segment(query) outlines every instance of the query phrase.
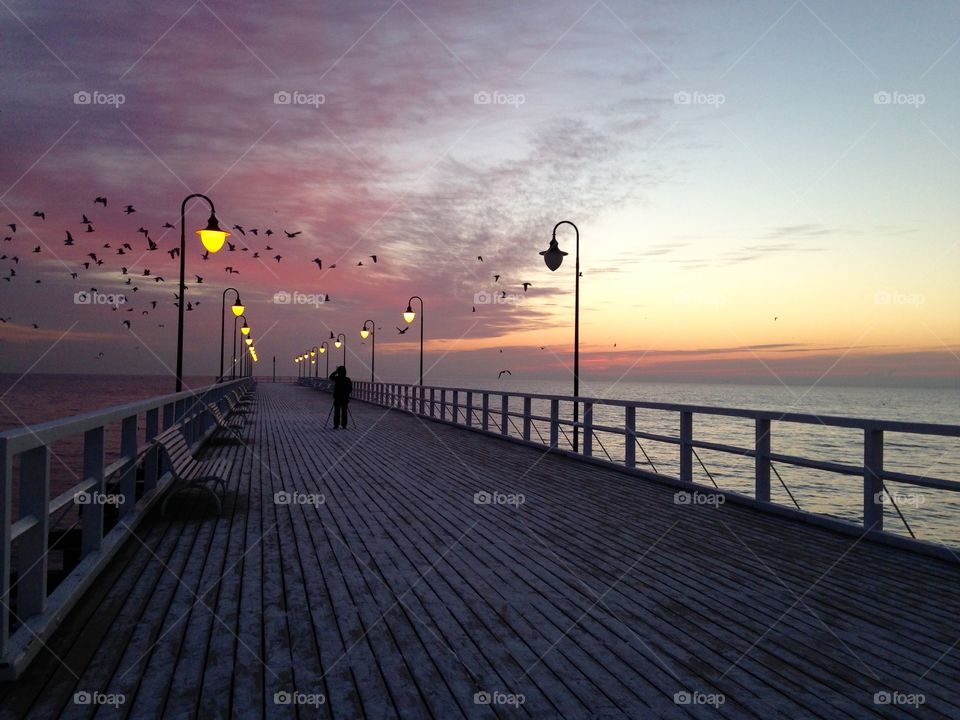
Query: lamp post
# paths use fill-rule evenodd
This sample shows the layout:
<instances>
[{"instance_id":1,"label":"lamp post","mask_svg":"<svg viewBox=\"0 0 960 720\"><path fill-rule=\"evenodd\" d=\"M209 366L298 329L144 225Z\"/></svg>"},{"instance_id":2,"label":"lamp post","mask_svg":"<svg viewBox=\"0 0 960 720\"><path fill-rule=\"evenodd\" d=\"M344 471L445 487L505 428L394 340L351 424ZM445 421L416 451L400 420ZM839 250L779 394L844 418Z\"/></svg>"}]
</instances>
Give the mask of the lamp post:
<instances>
[{"instance_id":1,"label":"lamp post","mask_svg":"<svg viewBox=\"0 0 960 720\"><path fill-rule=\"evenodd\" d=\"M234 335L232 351L233 355L232 360L233 366L231 373L232 378L234 378L238 360L242 361L242 352L238 356L237 335L237 322L242 318L244 323L240 330L244 338L250 334L250 328L247 324L247 320L243 314L237 314L235 309L234 310L235 315L234 320ZM240 305L241 313L244 308ZM235 308L239 306L234 305Z\"/></svg>"},{"instance_id":2,"label":"lamp post","mask_svg":"<svg viewBox=\"0 0 960 720\"><path fill-rule=\"evenodd\" d=\"M416 318L416 314L413 310L411 304L414 299L418 300L420 305L420 347L419 370L419 385L423 387L423 340L424 336L423 319L424 307L422 298L418 296L413 296L408 300L408 304L403 314L403 318L408 325L412 324Z\"/></svg>"},{"instance_id":3,"label":"lamp post","mask_svg":"<svg viewBox=\"0 0 960 720\"><path fill-rule=\"evenodd\" d=\"M313 346L310 351L310 355L311 363L314 366L313 371L313 375L315 379L318 377L318 368L316 356L319 352L319 348L317 346Z\"/></svg>"},{"instance_id":4,"label":"lamp post","mask_svg":"<svg viewBox=\"0 0 960 720\"><path fill-rule=\"evenodd\" d=\"M346 370L345 354L346 356L346 337L344 333L340 333L335 336L331 330L330 339L333 339L335 348L342 348L342 365Z\"/></svg>"},{"instance_id":5,"label":"lamp post","mask_svg":"<svg viewBox=\"0 0 960 720\"><path fill-rule=\"evenodd\" d=\"M371 383L375 382L375 340L376 330L374 321L370 320L365 320L360 333L361 338L365 339L372 336L371 359ZM368 331L367 327L368 322L371 326Z\"/></svg>"},{"instance_id":6,"label":"lamp post","mask_svg":"<svg viewBox=\"0 0 960 720\"><path fill-rule=\"evenodd\" d=\"M329 378L329 360L330 356L328 352L329 346L327 340L320 343L318 350L320 354L325 355L326 359L326 373L325 378Z\"/></svg>"},{"instance_id":7,"label":"lamp post","mask_svg":"<svg viewBox=\"0 0 960 720\"><path fill-rule=\"evenodd\" d=\"M240 298L239 293L235 288L229 287L223 291L222 299L221 320L220 370L218 378L222 381L224 374L224 340L225 322L224 318L225 312L225 301L227 293L231 291L235 293L236 299L231 308L235 317L242 315L244 308ZM236 345L236 321L234 327L234 354Z\"/></svg>"},{"instance_id":8,"label":"lamp post","mask_svg":"<svg viewBox=\"0 0 960 720\"><path fill-rule=\"evenodd\" d=\"M563 224L568 224L572 226L576 233L575 274L574 353L574 435L573 447L574 452L578 452L579 440L579 401L575 399L579 397L579 308L580 304L579 295L580 264L579 245L579 231L576 225L567 220L556 223L548 249L540 253L547 267L552 271L556 271L562 263L563 259L569 253L559 250L556 238L556 229Z\"/></svg>"},{"instance_id":9,"label":"lamp post","mask_svg":"<svg viewBox=\"0 0 960 720\"><path fill-rule=\"evenodd\" d=\"M176 392L181 392L183 385L183 341L185 294L185 260L186 250L185 217L186 205L188 201L194 198L201 198L209 205L211 213L206 228L196 230L204 246L209 253L215 253L221 249L229 232L221 229L215 214L214 204L205 194L193 193L184 198L180 212L181 239L180 244L180 272L178 314L177 359L176 366Z\"/></svg>"}]
</instances>

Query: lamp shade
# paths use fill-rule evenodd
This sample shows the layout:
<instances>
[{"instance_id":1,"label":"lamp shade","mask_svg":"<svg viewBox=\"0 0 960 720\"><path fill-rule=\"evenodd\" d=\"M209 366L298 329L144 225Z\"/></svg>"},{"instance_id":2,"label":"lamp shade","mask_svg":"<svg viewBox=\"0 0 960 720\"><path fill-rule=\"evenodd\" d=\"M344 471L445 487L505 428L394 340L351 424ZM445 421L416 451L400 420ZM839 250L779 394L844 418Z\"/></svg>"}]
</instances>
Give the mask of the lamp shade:
<instances>
[{"instance_id":1,"label":"lamp shade","mask_svg":"<svg viewBox=\"0 0 960 720\"><path fill-rule=\"evenodd\" d=\"M404 320L409 324L413 324L416 314L409 303L406 309L403 314Z\"/></svg>"},{"instance_id":2,"label":"lamp shade","mask_svg":"<svg viewBox=\"0 0 960 720\"><path fill-rule=\"evenodd\" d=\"M319 348L319 352L323 355L326 351L326 347L322 346Z\"/></svg>"},{"instance_id":3,"label":"lamp shade","mask_svg":"<svg viewBox=\"0 0 960 720\"><path fill-rule=\"evenodd\" d=\"M245 323L241 330L242 335L246 336L250 334L251 328Z\"/></svg>"},{"instance_id":4,"label":"lamp shade","mask_svg":"<svg viewBox=\"0 0 960 720\"><path fill-rule=\"evenodd\" d=\"M342 345L342 342L338 339L334 342L335 346L338 350Z\"/></svg>"},{"instance_id":5,"label":"lamp shade","mask_svg":"<svg viewBox=\"0 0 960 720\"><path fill-rule=\"evenodd\" d=\"M555 271L561 266L563 259L568 253L560 250L556 238L552 237L548 249L539 253L544 259L545 264L551 271Z\"/></svg>"},{"instance_id":6,"label":"lamp shade","mask_svg":"<svg viewBox=\"0 0 960 720\"><path fill-rule=\"evenodd\" d=\"M365 327L360 330L360 335L362 339L366 339L370 336L370 331Z\"/></svg>"},{"instance_id":7,"label":"lamp shade","mask_svg":"<svg viewBox=\"0 0 960 720\"><path fill-rule=\"evenodd\" d=\"M230 233L221 229L214 212L212 212L208 221L207 227L195 231L200 237L202 243L206 249L211 253L217 253L222 247L226 238Z\"/></svg>"}]
</instances>

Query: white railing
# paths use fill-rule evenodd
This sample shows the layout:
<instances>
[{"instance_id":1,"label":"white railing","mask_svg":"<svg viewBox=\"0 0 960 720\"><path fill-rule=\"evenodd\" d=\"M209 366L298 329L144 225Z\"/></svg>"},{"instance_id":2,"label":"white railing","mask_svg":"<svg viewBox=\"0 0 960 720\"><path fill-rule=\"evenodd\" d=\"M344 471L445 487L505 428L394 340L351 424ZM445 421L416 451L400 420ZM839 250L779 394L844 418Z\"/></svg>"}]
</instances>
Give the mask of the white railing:
<instances>
[{"instance_id":1,"label":"white railing","mask_svg":"<svg viewBox=\"0 0 960 720\"><path fill-rule=\"evenodd\" d=\"M171 479L168 473L161 474L157 449L149 442L164 430L178 425L192 447L201 444L215 429L214 421L204 404L218 402L229 393L253 382L248 377L187 392L172 394L0 433L0 664L0 679L14 679L122 544ZM74 511L79 532L79 562L48 593L48 560L52 547L50 539L59 519ZM82 470L51 499L51 447L54 443L82 439ZM107 464L107 448L117 440L109 432L118 432L120 458Z\"/></svg>"},{"instance_id":2,"label":"white railing","mask_svg":"<svg viewBox=\"0 0 960 720\"><path fill-rule=\"evenodd\" d=\"M720 491L771 510L818 521L841 530L865 533L895 544L912 543L910 539L883 532L885 499L911 530L884 481L952 492L960 492L960 481L884 468L885 433L896 433L927 440L960 437L959 425L907 422L718 407L485 390L386 383L353 382L353 396L361 400L572 455L628 469L639 474L709 492ZM858 527L825 513L802 510L773 463L860 478L862 485L862 522ZM861 462L840 462L776 452L772 445L771 422L857 431ZM745 493L694 482L696 462L713 482L713 478L696 449L752 458L752 492ZM709 441L694 435L696 416L735 418L752 422L752 442L746 445ZM669 413L678 432L674 435L637 428L637 410ZM672 472L654 464L640 441L674 446L679 452L679 461ZM796 505L796 510L771 502L771 470ZM621 436L623 455L614 461L600 440L599 435ZM582 439L575 454L566 429L573 429L573 406L578 403L581 420L577 426ZM933 554L956 560L950 549L923 542ZM616 424L594 422L601 408L606 418L620 416ZM641 465L650 465L651 472L638 467L637 449L642 452ZM594 457L598 445L608 457Z\"/></svg>"}]
</instances>

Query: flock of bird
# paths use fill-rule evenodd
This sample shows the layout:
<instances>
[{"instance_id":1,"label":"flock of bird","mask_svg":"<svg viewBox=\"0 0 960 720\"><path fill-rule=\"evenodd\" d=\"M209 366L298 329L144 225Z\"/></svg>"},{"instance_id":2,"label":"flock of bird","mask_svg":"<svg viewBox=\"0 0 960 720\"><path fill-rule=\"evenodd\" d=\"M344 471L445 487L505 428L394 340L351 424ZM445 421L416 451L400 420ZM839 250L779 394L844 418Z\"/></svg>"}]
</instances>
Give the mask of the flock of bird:
<instances>
[{"instance_id":1,"label":"flock of bird","mask_svg":"<svg viewBox=\"0 0 960 720\"><path fill-rule=\"evenodd\" d=\"M117 272L116 280L122 284L123 304L110 304L112 312L136 313L141 319L169 305L158 300L147 300L140 305L133 302L141 284L152 283L156 285L167 282L164 266L180 256L179 238L168 248L160 248L168 231L177 229L173 223L163 222L160 236L153 238L150 229L142 225L126 232L142 235L144 239L108 242L98 239L95 225L105 219L109 203L107 197L98 194L90 209L80 213L80 218L63 224L73 226L64 228L62 245L67 248L76 248L85 254L77 256L75 251L56 251L40 237L49 237L47 211L40 209L31 213L40 226L24 228L22 222L8 222L0 248L0 261L7 266L1 269L3 281L11 285L25 282L42 283L40 268L26 261L34 256L49 257L60 262L72 280L77 282L76 290L89 293L100 293L98 286L84 287L84 274L95 274L94 282L111 282L104 272ZM296 245L287 242L301 237L303 231L281 229L282 236L270 228L251 227L237 224L230 228L232 232L219 255L227 260L222 269L228 276L240 274L240 257L279 263L288 257L278 249L282 243L284 253L296 252ZM337 262L324 266L323 258L315 257L310 261L321 273L336 270ZM356 261L355 267L380 263L379 254L369 254ZM135 204L120 205L120 218L128 218L138 212ZM201 300L188 300L184 309L187 313L199 307ZM206 276L193 273L194 285L203 285ZM181 299L174 291L169 306L178 307ZM132 319L123 319L120 324L128 330L133 327ZM210 253L205 251L198 256L203 263L210 260ZM175 263L169 274L179 280L179 270ZM0 315L0 324L11 322L14 317ZM405 334L410 327L395 327L399 335ZM39 321L29 321L29 327L40 330ZM500 283L501 274L492 274L494 283ZM532 282L522 282L523 291L527 292ZM507 298L507 290L500 290L500 298ZM484 263L483 256L477 255L477 262ZM166 322L157 322L158 327L166 327ZM55 265L48 262L46 272ZM151 257L149 268L144 262ZM95 359L103 359L102 352ZM234 256L229 253L247 253ZM472 313L478 312L474 304Z\"/></svg>"}]
</instances>

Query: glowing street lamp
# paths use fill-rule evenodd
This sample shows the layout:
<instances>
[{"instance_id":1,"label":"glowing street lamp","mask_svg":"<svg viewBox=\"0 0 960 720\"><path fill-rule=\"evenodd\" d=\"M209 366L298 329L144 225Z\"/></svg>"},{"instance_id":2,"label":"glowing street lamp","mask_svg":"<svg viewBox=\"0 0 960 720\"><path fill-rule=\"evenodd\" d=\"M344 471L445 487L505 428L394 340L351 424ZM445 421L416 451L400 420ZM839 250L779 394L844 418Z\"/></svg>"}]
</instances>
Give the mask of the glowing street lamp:
<instances>
[{"instance_id":1,"label":"glowing street lamp","mask_svg":"<svg viewBox=\"0 0 960 720\"><path fill-rule=\"evenodd\" d=\"M312 346L310 353L311 363L314 367L314 378L318 378L318 367L317 363L316 356L320 351L317 346Z\"/></svg>"},{"instance_id":2,"label":"glowing street lamp","mask_svg":"<svg viewBox=\"0 0 960 720\"><path fill-rule=\"evenodd\" d=\"M375 382L375 328L375 323L371 320L365 320L359 334L363 340L372 337L371 344L371 383ZM368 322L370 325L370 329L367 329Z\"/></svg>"},{"instance_id":3,"label":"glowing street lamp","mask_svg":"<svg viewBox=\"0 0 960 720\"><path fill-rule=\"evenodd\" d=\"M233 368L230 373L233 379L235 376L235 367L239 359L242 363L242 351L238 358L237 328L237 324L240 319L243 319L244 324L240 332L245 336L249 334L250 330L244 314L236 315L235 308L244 306L235 304L233 307L235 315L234 320L234 336L232 349L233 355L232 360ZM246 327L246 333L242 330Z\"/></svg>"},{"instance_id":4,"label":"glowing street lamp","mask_svg":"<svg viewBox=\"0 0 960 720\"><path fill-rule=\"evenodd\" d=\"M185 215L187 202L194 198L201 198L209 205L211 213L206 228L195 231L204 246L209 253L215 253L221 249L229 232L221 229L215 214L214 204L206 195L195 193L189 195L182 201L180 213L181 240L179 249L180 255L180 268L179 299L176 376L176 392L181 392L183 387L183 348L184 308L186 304L185 267L186 248Z\"/></svg>"},{"instance_id":5,"label":"glowing street lamp","mask_svg":"<svg viewBox=\"0 0 960 720\"><path fill-rule=\"evenodd\" d=\"M224 317L225 313L225 302L227 293L231 291L235 293L236 300L231 307L235 317L242 315L244 307L241 302L238 290L229 286L223 292L222 298L221 321L221 336L220 359L220 370L219 377L222 381L224 373L224 341L225 321ZM234 354L236 345L236 324L234 327Z\"/></svg>"},{"instance_id":6,"label":"glowing street lamp","mask_svg":"<svg viewBox=\"0 0 960 720\"><path fill-rule=\"evenodd\" d=\"M329 360L330 356L326 351L330 348L326 340L320 343L318 350L321 355L325 355L326 359L326 373L325 377L329 379Z\"/></svg>"},{"instance_id":7,"label":"glowing street lamp","mask_svg":"<svg viewBox=\"0 0 960 720\"><path fill-rule=\"evenodd\" d=\"M417 315L412 308L412 301L415 299L419 301L420 307L420 347L419 370L419 385L423 387L423 340L424 336L423 319L424 306L422 298L418 296L413 296L408 300L408 304L403 314L403 318L408 325L413 323Z\"/></svg>"},{"instance_id":8,"label":"glowing street lamp","mask_svg":"<svg viewBox=\"0 0 960 720\"><path fill-rule=\"evenodd\" d=\"M579 232L577 226L569 221L561 221L555 225L548 249L540 252L546 265L551 271L555 271L561 266L563 259L568 253L560 250L556 238L556 229L563 224L570 224L576 232L575 276L574 347L574 399L573 412L574 431L573 446L574 452L578 452L579 440L579 401L575 399L579 397L579 312L580 304L579 287L580 271Z\"/></svg>"},{"instance_id":9,"label":"glowing street lamp","mask_svg":"<svg viewBox=\"0 0 960 720\"><path fill-rule=\"evenodd\" d=\"M346 334L340 333L335 337L331 331L331 339L334 339L334 346L339 349L342 348L343 355L342 358L342 366L346 369L346 363L345 359L346 353Z\"/></svg>"}]
</instances>

